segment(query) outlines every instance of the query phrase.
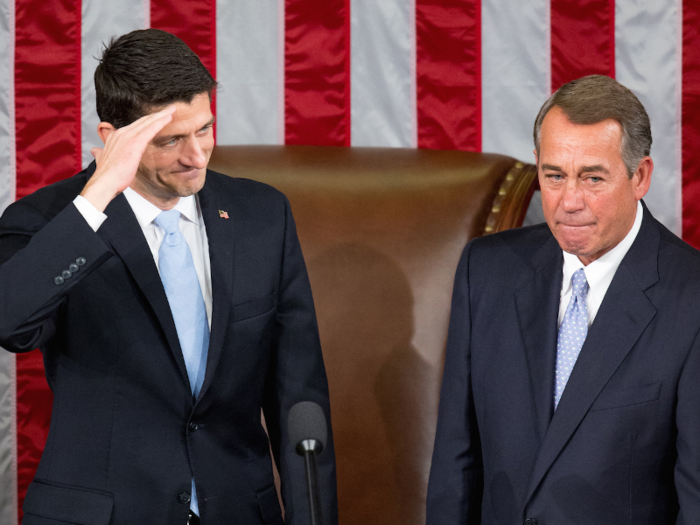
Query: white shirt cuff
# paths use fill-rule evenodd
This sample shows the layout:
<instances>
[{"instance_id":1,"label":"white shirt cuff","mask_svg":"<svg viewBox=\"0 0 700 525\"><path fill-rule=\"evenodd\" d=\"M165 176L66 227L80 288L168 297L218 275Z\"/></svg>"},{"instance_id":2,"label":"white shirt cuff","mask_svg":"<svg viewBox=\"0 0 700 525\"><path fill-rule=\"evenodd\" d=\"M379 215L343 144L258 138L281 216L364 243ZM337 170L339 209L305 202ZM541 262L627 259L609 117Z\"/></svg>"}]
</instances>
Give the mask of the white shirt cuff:
<instances>
[{"instance_id":1,"label":"white shirt cuff","mask_svg":"<svg viewBox=\"0 0 700 525\"><path fill-rule=\"evenodd\" d=\"M107 218L105 214L96 209L88 200L81 195L79 195L74 199L73 203L95 233Z\"/></svg>"}]
</instances>

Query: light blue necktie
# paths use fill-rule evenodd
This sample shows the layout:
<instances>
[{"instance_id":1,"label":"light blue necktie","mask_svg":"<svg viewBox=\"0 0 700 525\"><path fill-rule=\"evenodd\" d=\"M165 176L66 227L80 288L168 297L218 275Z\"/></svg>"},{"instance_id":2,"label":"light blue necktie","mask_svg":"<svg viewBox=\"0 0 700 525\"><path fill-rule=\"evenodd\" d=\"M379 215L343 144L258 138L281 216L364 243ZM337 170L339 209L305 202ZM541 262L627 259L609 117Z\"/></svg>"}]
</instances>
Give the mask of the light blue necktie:
<instances>
[{"instance_id":1,"label":"light blue necktie","mask_svg":"<svg viewBox=\"0 0 700 525\"><path fill-rule=\"evenodd\" d=\"M572 277L573 292L558 333L557 355L555 381L554 407L556 409L587 335L588 327L588 314L586 300L589 288L583 268L574 273Z\"/></svg>"},{"instance_id":2,"label":"light blue necktie","mask_svg":"<svg viewBox=\"0 0 700 525\"><path fill-rule=\"evenodd\" d=\"M193 396L197 397L204 381L209 343L209 329L205 305L198 278L195 269L191 252L179 229L180 212L173 210L161 212L153 221L166 232L159 250L159 267L161 277L174 320ZM197 498L193 478L190 509L199 515Z\"/></svg>"}]
</instances>

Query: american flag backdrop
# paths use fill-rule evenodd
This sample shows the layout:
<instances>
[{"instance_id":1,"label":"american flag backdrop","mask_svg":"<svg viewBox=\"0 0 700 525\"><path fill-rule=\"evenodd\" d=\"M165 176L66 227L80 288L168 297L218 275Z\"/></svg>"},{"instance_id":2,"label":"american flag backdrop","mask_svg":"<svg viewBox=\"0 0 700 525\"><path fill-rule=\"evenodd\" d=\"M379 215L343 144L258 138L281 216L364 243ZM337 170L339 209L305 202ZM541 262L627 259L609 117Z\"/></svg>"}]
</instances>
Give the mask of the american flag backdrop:
<instances>
[{"instance_id":1,"label":"american flag backdrop","mask_svg":"<svg viewBox=\"0 0 700 525\"><path fill-rule=\"evenodd\" d=\"M81 0L0 0L0 209L40 187L74 174L90 162L90 147L99 145L92 76L102 41L137 28L156 27L176 33L194 49L221 84L215 104L217 144L301 144L455 149L501 153L532 162L532 123L542 102L563 83L588 73L610 74L638 94L650 114L654 139L652 154L656 165L647 204L658 219L695 246L700 246L700 33L700 0ZM38 351L18 356L0 351L0 525L17 524L25 490L33 475L45 442L52 402ZM536 205L527 220L537 221Z\"/></svg>"}]
</instances>

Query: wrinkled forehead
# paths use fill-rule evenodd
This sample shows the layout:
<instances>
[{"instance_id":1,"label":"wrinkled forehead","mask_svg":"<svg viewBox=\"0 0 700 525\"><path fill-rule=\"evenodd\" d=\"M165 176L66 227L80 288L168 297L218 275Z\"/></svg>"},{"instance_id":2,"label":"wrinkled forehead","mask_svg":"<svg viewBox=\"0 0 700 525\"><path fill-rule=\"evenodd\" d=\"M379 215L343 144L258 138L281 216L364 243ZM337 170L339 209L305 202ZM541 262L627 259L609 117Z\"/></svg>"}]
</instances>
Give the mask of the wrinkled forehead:
<instances>
[{"instance_id":1,"label":"wrinkled forehead","mask_svg":"<svg viewBox=\"0 0 700 525\"><path fill-rule=\"evenodd\" d=\"M560 107L554 107L544 118L541 129L540 144L540 154L554 153L563 148L574 150L597 149L607 150L612 149L619 151L622 144L622 128L619 122L613 119L607 119L594 123L581 123L573 122Z\"/></svg>"}]
</instances>

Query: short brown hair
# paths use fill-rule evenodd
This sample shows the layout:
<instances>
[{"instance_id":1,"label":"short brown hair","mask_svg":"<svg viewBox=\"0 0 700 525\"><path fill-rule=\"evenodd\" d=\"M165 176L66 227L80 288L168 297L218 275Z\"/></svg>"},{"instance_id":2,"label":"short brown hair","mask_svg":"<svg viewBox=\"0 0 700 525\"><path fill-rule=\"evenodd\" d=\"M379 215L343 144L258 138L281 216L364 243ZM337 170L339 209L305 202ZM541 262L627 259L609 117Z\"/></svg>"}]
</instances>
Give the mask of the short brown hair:
<instances>
[{"instance_id":1,"label":"short brown hair","mask_svg":"<svg viewBox=\"0 0 700 525\"><path fill-rule=\"evenodd\" d=\"M630 178L634 173L641 159L649 154L652 141L649 117L644 107L636 96L627 88L612 78L602 75L590 75L570 82L559 88L542 106L535 121L533 135L536 150L539 157L541 128L545 115L554 107L560 107L571 122L578 124L594 124L612 118L620 124L622 131L621 149L620 153Z\"/></svg>"},{"instance_id":2,"label":"short brown hair","mask_svg":"<svg viewBox=\"0 0 700 525\"><path fill-rule=\"evenodd\" d=\"M211 97L217 83L195 53L178 37L162 30L147 29L133 31L118 38L114 37L104 48L94 75L96 92L97 112L101 121L111 123L116 129L125 126L156 109L175 102L191 102L195 96L206 92Z\"/></svg>"}]
</instances>

